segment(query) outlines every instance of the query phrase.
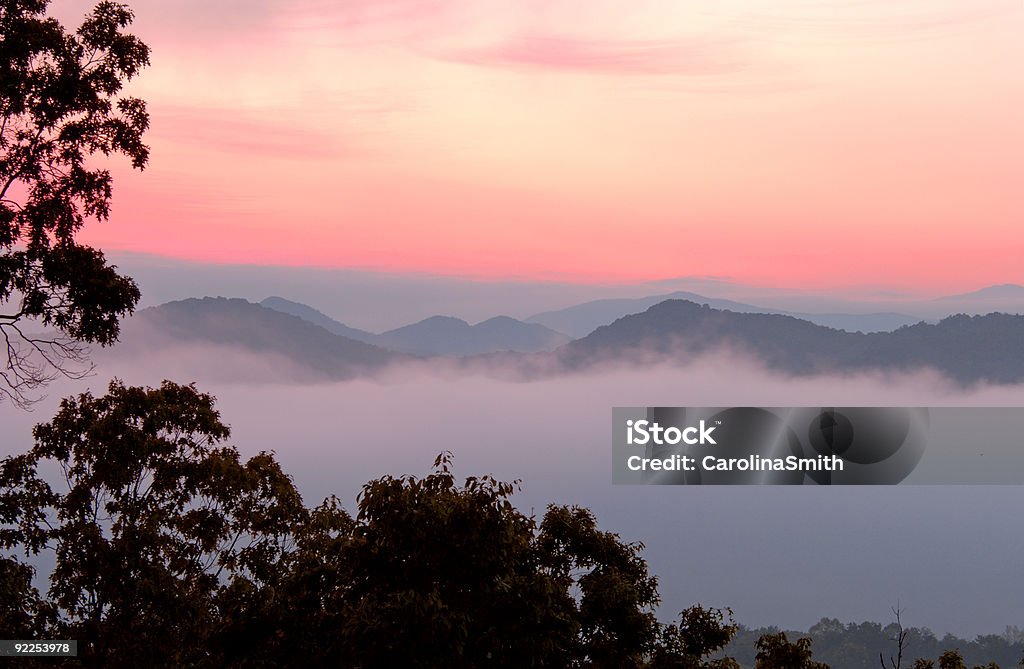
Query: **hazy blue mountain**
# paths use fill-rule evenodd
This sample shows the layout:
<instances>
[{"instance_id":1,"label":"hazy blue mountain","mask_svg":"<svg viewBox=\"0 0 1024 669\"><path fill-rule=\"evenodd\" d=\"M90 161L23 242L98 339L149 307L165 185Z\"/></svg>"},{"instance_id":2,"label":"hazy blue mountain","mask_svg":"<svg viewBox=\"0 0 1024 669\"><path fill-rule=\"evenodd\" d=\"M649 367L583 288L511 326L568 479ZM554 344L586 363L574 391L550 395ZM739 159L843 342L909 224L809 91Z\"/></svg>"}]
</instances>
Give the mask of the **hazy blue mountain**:
<instances>
[{"instance_id":1,"label":"hazy blue mountain","mask_svg":"<svg viewBox=\"0 0 1024 669\"><path fill-rule=\"evenodd\" d=\"M661 302L642 313L626 316L596 330L586 337L570 343L557 352L561 361L571 368L582 367L609 359L628 357L632 352L659 353L679 360L726 348L752 354L771 368L799 374L866 369L905 370L932 367L959 381L1017 382L1024 379L1024 316L997 314L982 316L953 315L936 324L920 323L891 332L853 333L826 327L786 315L742 313L716 309L680 299Z\"/></svg>"},{"instance_id":2,"label":"hazy blue mountain","mask_svg":"<svg viewBox=\"0 0 1024 669\"><path fill-rule=\"evenodd\" d=\"M922 322L922 318L902 313L892 312L877 312L861 314L847 313L813 313L777 311L779 312L766 311L765 313L776 313L810 321L818 325L850 332L862 332L866 333L885 332L891 332L899 328Z\"/></svg>"},{"instance_id":3,"label":"hazy blue mountain","mask_svg":"<svg viewBox=\"0 0 1024 669\"><path fill-rule=\"evenodd\" d=\"M525 321L541 324L576 338L584 337L602 325L606 325L621 317L643 311L654 305L669 299L681 299L738 312L757 312L761 311L758 307L729 300L715 299L684 291L677 291L670 293L638 298L620 298L589 301L562 309L543 312L529 317Z\"/></svg>"},{"instance_id":4,"label":"hazy blue mountain","mask_svg":"<svg viewBox=\"0 0 1024 669\"><path fill-rule=\"evenodd\" d=\"M679 291L671 293L638 298L609 299L592 301L568 307L560 310L544 312L530 317L526 321L543 324L550 328L577 338L584 337L599 327L627 315L641 312L656 304L672 299L685 300L701 304L707 304L711 307L741 313L781 314L788 315L825 326L855 332L890 331L903 326L920 322L920 318L904 314L889 312L858 314L828 313L801 313L767 308L725 299L710 298L690 292Z\"/></svg>"},{"instance_id":5,"label":"hazy blue mountain","mask_svg":"<svg viewBox=\"0 0 1024 669\"><path fill-rule=\"evenodd\" d=\"M958 313L976 315L998 312L1010 314L1024 314L1024 286L1013 284L1002 284L989 286L970 292L944 296L932 299L905 303L905 309L928 317L939 318Z\"/></svg>"},{"instance_id":6,"label":"hazy blue mountain","mask_svg":"<svg viewBox=\"0 0 1024 669\"><path fill-rule=\"evenodd\" d=\"M606 361L628 359L636 352L683 360L725 348L749 353L772 369L802 374L870 369L905 370L932 367L959 381L1020 382L1024 377L1024 316L995 313L984 316L953 315L936 324L920 323L890 332L858 333L826 327L787 315L733 312L682 300L665 300L638 314L627 315L575 342L539 324L524 323L508 317L496 317L473 326L457 318L438 316L375 336L381 347L335 334L312 322L244 300L208 297L188 299L142 310L126 323L119 351L164 354L178 344L210 347L209 364L229 364L229 351L246 351L265 361L272 377L283 360L289 368L307 371L306 378L342 379L370 373L392 362L414 359L407 354L481 357L504 368L530 373L579 368Z\"/></svg>"},{"instance_id":7,"label":"hazy blue mountain","mask_svg":"<svg viewBox=\"0 0 1024 669\"><path fill-rule=\"evenodd\" d=\"M502 351L533 352L552 350L570 341L570 337L535 323L527 323L505 316L498 316L474 325L457 318L446 316L434 316L416 323L382 333L374 340L380 345L399 351L431 355L470 355Z\"/></svg>"},{"instance_id":8,"label":"hazy blue mountain","mask_svg":"<svg viewBox=\"0 0 1024 669\"><path fill-rule=\"evenodd\" d=\"M262 306L298 317L304 320L317 325L335 334L367 343L373 343L377 335L373 333L346 325L335 320L312 307L302 303L271 295L260 302Z\"/></svg>"},{"instance_id":9,"label":"hazy blue mountain","mask_svg":"<svg viewBox=\"0 0 1024 669\"><path fill-rule=\"evenodd\" d=\"M310 306L278 297L269 297L260 302L263 306L296 316L322 327L333 333L393 350L420 355L469 355L502 351L533 352L552 350L568 342L572 338L538 324L526 323L507 316L497 316L473 325L457 318L446 316L433 316L419 322L377 334L344 325Z\"/></svg>"},{"instance_id":10,"label":"hazy blue mountain","mask_svg":"<svg viewBox=\"0 0 1024 669\"><path fill-rule=\"evenodd\" d=\"M405 356L359 341L335 334L304 319L237 298L205 297L171 302L140 311L125 324L121 349L126 351L150 349L154 351L181 344L204 345L249 351L271 359L284 360L319 377L335 379L351 377L372 371Z\"/></svg>"},{"instance_id":11,"label":"hazy blue mountain","mask_svg":"<svg viewBox=\"0 0 1024 669\"><path fill-rule=\"evenodd\" d=\"M947 296L937 298L937 301L958 301L977 300L1008 299L1024 301L1024 286L1016 284L1002 284L985 287L978 290L966 293Z\"/></svg>"}]
</instances>

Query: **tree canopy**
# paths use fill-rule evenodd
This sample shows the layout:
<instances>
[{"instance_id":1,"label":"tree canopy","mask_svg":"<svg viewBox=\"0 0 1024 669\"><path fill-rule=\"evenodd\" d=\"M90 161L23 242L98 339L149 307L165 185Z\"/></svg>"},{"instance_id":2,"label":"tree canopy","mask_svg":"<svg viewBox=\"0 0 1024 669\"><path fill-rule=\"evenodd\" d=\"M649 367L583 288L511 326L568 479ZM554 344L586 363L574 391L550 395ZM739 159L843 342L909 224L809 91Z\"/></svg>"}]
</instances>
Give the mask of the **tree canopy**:
<instances>
[{"instance_id":1,"label":"tree canopy","mask_svg":"<svg viewBox=\"0 0 1024 669\"><path fill-rule=\"evenodd\" d=\"M26 454L5 459L0 466L0 546L31 556L50 550L55 563L45 601L23 590L20 599L25 603L7 614L25 622L36 608L51 617L34 624L88 642L86 654L114 666L131 658L146 665L179 664L187 658L189 641L206 637L216 615L212 605L225 580L260 587L275 577L294 527L306 514L300 496L270 454L260 454L243 462L235 448L222 444L229 432L213 408L213 398L190 387L166 383L156 389L130 388L114 381L105 396L97 398L87 393L64 401L54 420L35 427L36 445ZM41 466L57 471L63 488L53 487L38 473ZM24 587L24 564L9 563L7 569L20 578L15 584Z\"/></svg>"},{"instance_id":2,"label":"tree canopy","mask_svg":"<svg viewBox=\"0 0 1024 669\"><path fill-rule=\"evenodd\" d=\"M677 624L663 625L654 615L658 586L641 554L643 547L601 530L590 510L551 505L540 520L519 511L510 500L518 485L484 476L455 481L450 454L439 455L432 472L423 478L385 476L363 486L353 518L333 496L309 509L270 452L242 459L209 396L192 387L165 382L158 388L129 387L115 380L103 397L85 393L63 401L55 418L34 428L35 444L28 452L0 461L0 590L6 594L0 614L4 627L29 635L79 639L82 666L236 666L429 667L730 668L737 665L711 655L719 653L737 629L722 612L695 607L683 612ZM49 552L55 564L44 593L35 587L30 558Z\"/></svg>"},{"instance_id":3,"label":"tree canopy","mask_svg":"<svg viewBox=\"0 0 1024 669\"><path fill-rule=\"evenodd\" d=\"M755 669L829 669L828 665L812 660L812 640L805 637L794 642L790 642L785 632L780 632L775 634L764 634L756 643L757 652L756 656Z\"/></svg>"},{"instance_id":4,"label":"tree canopy","mask_svg":"<svg viewBox=\"0 0 1024 669\"><path fill-rule=\"evenodd\" d=\"M519 484L485 476L455 479L451 454L442 453L427 476L385 476L363 485L352 516L333 495L309 508L271 452L242 457L210 396L192 386L165 382L157 388L130 387L114 380L102 397L86 393L63 400L54 418L34 428L34 444L27 452L0 460L0 631L8 638L67 638L79 640L80 657L61 661L66 666L136 667L141 666L409 668L546 667L589 669L827 669L829 665L812 658L810 637L791 642L785 632L768 629L752 634L734 623L730 611L693 606L667 625L657 620L658 586L642 555L643 547L600 529L592 512L581 507L551 505L540 518L522 513L511 501ZM895 630L875 624L847 625L825 619L810 630L837 659L836 647L873 665ZM965 667L959 651L948 651L938 659L941 669ZM757 655L738 663L740 640L755 647ZM37 565L53 563L45 579L37 577Z\"/></svg>"},{"instance_id":5,"label":"tree canopy","mask_svg":"<svg viewBox=\"0 0 1024 669\"><path fill-rule=\"evenodd\" d=\"M145 167L150 152L141 139L150 122L144 101L121 94L124 85L149 63L149 47L125 30L134 18L127 6L101 1L73 32L45 14L49 0L0 0L0 338L5 356L0 359L0 396L25 406L33 401L34 391L60 374L75 375L88 371L86 344L110 345L118 337L120 318L131 312L140 297L136 284L109 264L101 251L77 242L76 235L89 220L105 220L111 211L112 179L109 170L96 164L96 156L123 155L139 170Z\"/></svg>"}]
</instances>

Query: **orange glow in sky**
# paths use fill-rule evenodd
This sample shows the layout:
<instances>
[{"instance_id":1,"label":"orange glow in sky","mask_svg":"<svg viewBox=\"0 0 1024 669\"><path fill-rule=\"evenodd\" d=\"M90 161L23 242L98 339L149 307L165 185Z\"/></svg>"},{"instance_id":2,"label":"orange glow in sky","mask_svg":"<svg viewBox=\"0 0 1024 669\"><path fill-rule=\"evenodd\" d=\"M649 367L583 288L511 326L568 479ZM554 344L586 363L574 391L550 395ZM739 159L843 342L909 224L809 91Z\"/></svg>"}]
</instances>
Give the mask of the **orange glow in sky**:
<instances>
[{"instance_id":1,"label":"orange glow in sky","mask_svg":"<svg viewBox=\"0 0 1024 669\"><path fill-rule=\"evenodd\" d=\"M130 88L150 103L152 164L141 174L117 164L112 220L86 228L85 239L105 249L137 251L213 262L349 267L501 278L628 281L711 274L753 284L815 288L873 285L937 291L1024 280L1024 122L1024 5L1018 0L632 0L345 0L226 0L222 2L136 0L134 32L153 47L153 63ZM88 10L89 3L66 0L53 7L68 23Z\"/></svg>"}]
</instances>

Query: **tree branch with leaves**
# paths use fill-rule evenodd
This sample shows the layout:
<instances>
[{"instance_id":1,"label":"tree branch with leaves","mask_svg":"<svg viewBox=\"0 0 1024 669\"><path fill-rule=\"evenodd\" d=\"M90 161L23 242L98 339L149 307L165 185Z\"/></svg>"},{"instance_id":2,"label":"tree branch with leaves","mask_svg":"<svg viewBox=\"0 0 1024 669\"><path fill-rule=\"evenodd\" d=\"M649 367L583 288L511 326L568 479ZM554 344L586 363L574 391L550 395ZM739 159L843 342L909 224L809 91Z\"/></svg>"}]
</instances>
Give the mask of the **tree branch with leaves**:
<instances>
[{"instance_id":1,"label":"tree branch with leaves","mask_svg":"<svg viewBox=\"0 0 1024 669\"><path fill-rule=\"evenodd\" d=\"M110 345L118 339L120 319L132 312L140 297L136 284L109 264L101 251L80 243L75 237L88 221L103 221L110 213L113 180L108 169L94 165L96 156L126 156L135 169L144 169L150 152L141 139L150 122L144 101L121 94L124 85L149 63L149 47L125 30L134 18L127 6L101 1L73 33L45 13L49 0L0 0L0 346L0 396L20 406L31 405L39 389L59 376L80 376L89 373L88 344Z\"/></svg>"}]
</instances>

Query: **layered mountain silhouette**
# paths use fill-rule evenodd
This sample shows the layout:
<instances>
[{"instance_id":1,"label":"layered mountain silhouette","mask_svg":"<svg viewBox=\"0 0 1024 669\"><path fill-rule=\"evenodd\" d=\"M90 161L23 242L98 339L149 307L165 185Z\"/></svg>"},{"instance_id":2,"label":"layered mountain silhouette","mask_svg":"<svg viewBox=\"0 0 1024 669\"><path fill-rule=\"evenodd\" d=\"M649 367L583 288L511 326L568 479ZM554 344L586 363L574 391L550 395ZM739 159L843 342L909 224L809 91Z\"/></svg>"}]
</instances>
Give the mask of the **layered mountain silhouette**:
<instances>
[{"instance_id":1,"label":"layered mountain silhouette","mask_svg":"<svg viewBox=\"0 0 1024 669\"><path fill-rule=\"evenodd\" d=\"M981 381L1004 383L1024 380L1024 316L994 313L983 316L952 315L935 324L919 323L890 332L856 333L830 328L785 315L730 312L683 300L667 300L637 314L625 316L558 350L559 361L569 368L582 368L611 359L624 359L638 353L685 360L705 353L726 350L751 354L771 368L791 373L803 374L874 369L904 371L931 367L962 383Z\"/></svg>"},{"instance_id":2,"label":"layered mountain silhouette","mask_svg":"<svg viewBox=\"0 0 1024 669\"><path fill-rule=\"evenodd\" d=\"M382 333L375 340L378 344L398 351L434 355L470 355L501 351L527 352L550 351L568 342L572 338L539 324L527 323L505 316L498 316L473 325L461 319L444 316L434 316L413 324Z\"/></svg>"},{"instance_id":3,"label":"layered mountain silhouette","mask_svg":"<svg viewBox=\"0 0 1024 669\"><path fill-rule=\"evenodd\" d=\"M197 345L250 352L268 359L286 361L316 377L328 379L341 379L359 376L375 371L390 363L406 359L404 355L330 332L324 328L297 317L237 298L205 297L171 302L142 310L124 324L120 349L128 353L143 353L183 345Z\"/></svg>"},{"instance_id":4,"label":"layered mountain silhouette","mask_svg":"<svg viewBox=\"0 0 1024 669\"><path fill-rule=\"evenodd\" d=\"M295 316L309 322L319 326L334 334L372 344L377 335L367 331L345 325L314 308L305 304L275 296L263 299L259 304L264 307Z\"/></svg>"},{"instance_id":5,"label":"layered mountain silhouette","mask_svg":"<svg viewBox=\"0 0 1024 669\"><path fill-rule=\"evenodd\" d=\"M569 372L621 361L651 364L688 360L723 351L750 355L772 369L795 374L836 373L865 370L907 371L932 368L963 384L982 381L1008 383L1024 381L1024 316L994 313L983 316L952 315L935 324L919 323L889 332L863 333L833 329L787 315L733 312L684 300L668 300L595 329L591 334L547 352L542 347L555 345L549 329L500 316L475 325L453 318L435 317L372 337L390 349L343 336L302 318L241 299L191 298L142 310L123 325L122 341L113 354L164 355L177 347L194 345L215 350L214 360L227 359L227 352L242 351L264 361L272 374L282 365L307 372L302 378L343 379L369 375L394 363L423 361L422 351L434 358L457 355L465 359L459 365L488 365L528 377ZM534 352L513 349L534 346ZM561 343L568 337L554 333Z\"/></svg>"},{"instance_id":6,"label":"layered mountain silhouette","mask_svg":"<svg viewBox=\"0 0 1024 669\"><path fill-rule=\"evenodd\" d=\"M937 301L941 301L945 302L952 301L977 300L1017 300L1024 303L1024 286L1016 284L999 284L985 287L976 291L937 298Z\"/></svg>"},{"instance_id":7,"label":"layered mountain silhouette","mask_svg":"<svg viewBox=\"0 0 1024 669\"><path fill-rule=\"evenodd\" d=\"M669 300L685 300L701 304L707 304L711 307L739 313L783 314L828 327L854 332L859 331L867 332L888 331L923 320L903 313L885 312L859 314L837 313L803 313L767 308L730 300L711 298L685 291L676 292L639 298L625 298L596 300L575 305L562 309L540 313L528 318L528 322L538 323L576 338L584 337L599 327L627 315L641 312L656 304Z\"/></svg>"},{"instance_id":8,"label":"layered mountain silhouette","mask_svg":"<svg viewBox=\"0 0 1024 669\"><path fill-rule=\"evenodd\" d=\"M377 334L351 327L337 321L310 306L279 297L268 297L259 304L265 307L293 315L320 326L332 333L396 351L420 355L470 355L502 351L525 352L550 351L570 341L570 337L539 324L525 322L505 316L498 316L474 325L450 316L434 316L412 324Z\"/></svg>"}]
</instances>

